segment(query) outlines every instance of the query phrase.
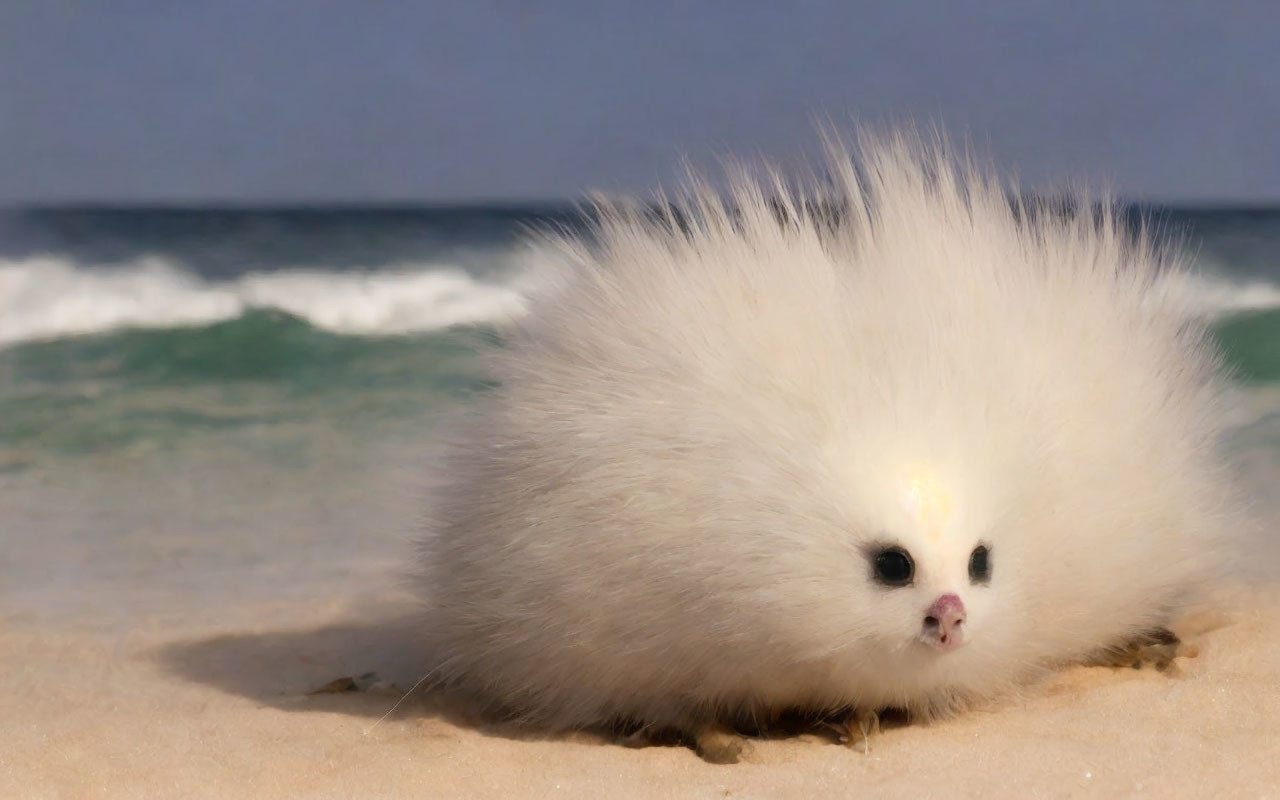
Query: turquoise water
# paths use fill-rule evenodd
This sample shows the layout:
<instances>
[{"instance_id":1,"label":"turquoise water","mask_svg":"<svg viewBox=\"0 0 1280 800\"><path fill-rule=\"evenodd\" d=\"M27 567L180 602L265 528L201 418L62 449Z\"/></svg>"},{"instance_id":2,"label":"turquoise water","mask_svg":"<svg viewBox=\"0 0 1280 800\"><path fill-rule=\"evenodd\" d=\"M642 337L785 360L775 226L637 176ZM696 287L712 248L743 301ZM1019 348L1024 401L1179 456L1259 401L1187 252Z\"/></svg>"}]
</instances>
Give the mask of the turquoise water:
<instances>
[{"instance_id":1,"label":"turquoise water","mask_svg":"<svg viewBox=\"0 0 1280 800\"><path fill-rule=\"evenodd\" d=\"M1235 313L1218 320L1212 329L1237 380L1249 384L1265 384L1280 381L1280 308Z\"/></svg>"},{"instance_id":2,"label":"turquoise water","mask_svg":"<svg viewBox=\"0 0 1280 800\"><path fill-rule=\"evenodd\" d=\"M172 449L184 437L240 429L334 420L357 429L372 430L414 423L430 411L464 399L485 385L470 356L485 333L479 328L401 336L361 337L328 333L282 311L258 310L210 326L157 330L135 329L54 341L18 344L0 352L0 442L30 459L41 452L68 455L147 443Z\"/></svg>"}]
</instances>

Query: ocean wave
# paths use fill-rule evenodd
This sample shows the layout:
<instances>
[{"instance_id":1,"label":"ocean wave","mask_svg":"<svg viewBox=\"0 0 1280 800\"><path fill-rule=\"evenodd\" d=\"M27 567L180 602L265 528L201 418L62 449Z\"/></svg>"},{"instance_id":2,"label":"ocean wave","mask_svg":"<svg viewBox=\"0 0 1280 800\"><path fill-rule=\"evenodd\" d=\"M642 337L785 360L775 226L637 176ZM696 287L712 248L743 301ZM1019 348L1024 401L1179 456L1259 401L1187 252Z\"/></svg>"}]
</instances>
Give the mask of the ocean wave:
<instances>
[{"instance_id":1,"label":"ocean wave","mask_svg":"<svg viewBox=\"0 0 1280 800\"><path fill-rule=\"evenodd\" d=\"M1224 276L1204 274L1194 274L1185 278L1179 287L1187 301L1204 313L1215 316L1244 312L1280 308L1280 286L1262 279L1234 280Z\"/></svg>"},{"instance_id":2,"label":"ocean wave","mask_svg":"<svg viewBox=\"0 0 1280 800\"><path fill-rule=\"evenodd\" d=\"M482 280L451 264L410 264L363 271L295 269L246 273L232 280L216 281L202 278L165 259L153 257L118 266L85 267L67 259L35 258L0 262L0 346L131 328L158 328L207 325L231 319L256 309L276 309L298 317L319 329L340 334L389 335L425 332L461 325L502 321L522 314L525 307L525 293L542 259L537 251L522 254L517 266L499 271L508 277ZM1280 308L1280 285L1257 279L1243 280L1206 272L1189 275L1174 287L1180 297L1207 316L1226 317L1236 313Z\"/></svg>"},{"instance_id":3,"label":"ocean wave","mask_svg":"<svg viewBox=\"0 0 1280 800\"><path fill-rule=\"evenodd\" d=\"M277 309L303 319L317 328L342 334L383 335L423 332L459 325L498 321L520 314L525 309L519 278L506 283L482 281L451 265L406 265L370 271L295 270L247 273L231 281L206 281L161 258L145 258L124 266L86 268L64 259L34 258L0 263L0 347L26 341L108 332L119 328L154 328L207 325L239 316L254 309Z\"/></svg>"}]
</instances>

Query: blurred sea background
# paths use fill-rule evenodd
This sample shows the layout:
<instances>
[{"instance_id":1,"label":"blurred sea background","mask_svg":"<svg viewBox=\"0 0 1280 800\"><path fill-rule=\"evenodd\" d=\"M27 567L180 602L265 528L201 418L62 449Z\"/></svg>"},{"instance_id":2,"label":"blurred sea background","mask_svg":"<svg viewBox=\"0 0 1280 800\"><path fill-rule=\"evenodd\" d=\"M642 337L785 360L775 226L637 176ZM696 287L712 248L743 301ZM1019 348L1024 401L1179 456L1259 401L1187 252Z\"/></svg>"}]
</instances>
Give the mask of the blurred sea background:
<instances>
[{"instance_id":1,"label":"blurred sea background","mask_svg":"<svg viewBox=\"0 0 1280 800\"><path fill-rule=\"evenodd\" d=\"M0 590L7 606L103 621L194 609L378 594L405 559L422 498L418 481L430 456L436 419L485 387L473 361L474 331L520 313L533 252L523 234L543 226L578 226L584 220L572 206L366 208L49 208L0 211L0 496L5 502L6 549L0 555ZM1229 447L1263 505L1280 482L1280 209L1134 208L1184 242L1196 270L1195 293L1233 370L1239 397Z\"/></svg>"}]
</instances>

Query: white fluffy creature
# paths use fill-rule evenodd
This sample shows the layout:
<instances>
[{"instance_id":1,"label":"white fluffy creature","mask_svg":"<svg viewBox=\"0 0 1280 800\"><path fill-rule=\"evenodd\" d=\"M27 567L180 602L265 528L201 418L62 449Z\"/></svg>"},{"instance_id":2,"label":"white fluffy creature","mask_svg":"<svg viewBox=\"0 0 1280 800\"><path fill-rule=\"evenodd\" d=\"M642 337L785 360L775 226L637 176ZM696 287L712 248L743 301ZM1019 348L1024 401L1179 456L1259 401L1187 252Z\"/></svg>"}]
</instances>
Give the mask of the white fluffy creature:
<instances>
[{"instance_id":1,"label":"white fluffy creature","mask_svg":"<svg viewBox=\"0 0 1280 800\"><path fill-rule=\"evenodd\" d=\"M800 186L738 176L723 197L694 186L678 218L638 208L606 206L592 235L557 240L567 266L532 296L529 310L488 357L496 385L455 432L423 545L433 677L521 720L550 729L618 725L685 732L710 759L732 760L736 749L708 745L730 725L771 720L785 709L820 714L851 710L855 720L889 707L927 718L964 708L1063 664L1088 659L1164 623L1213 571L1231 501L1216 449L1222 398L1217 358L1202 325L1169 287L1180 266L1112 211L1081 198L1060 208L1018 202L972 161L908 133L830 149L829 180Z\"/></svg>"}]
</instances>

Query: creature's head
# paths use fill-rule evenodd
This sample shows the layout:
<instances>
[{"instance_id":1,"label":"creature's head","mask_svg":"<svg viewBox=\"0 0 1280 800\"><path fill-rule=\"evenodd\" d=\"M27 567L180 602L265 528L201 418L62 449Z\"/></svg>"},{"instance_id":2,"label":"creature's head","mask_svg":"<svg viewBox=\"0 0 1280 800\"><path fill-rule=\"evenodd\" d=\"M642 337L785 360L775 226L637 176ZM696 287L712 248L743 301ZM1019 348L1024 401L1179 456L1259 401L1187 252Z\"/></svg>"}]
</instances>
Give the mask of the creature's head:
<instances>
[{"instance_id":1,"label":"creature's head","mask_svg":"<svg viewBox=\"0 0 1280 800\"><path fill-rule=\"evenodd\" d=\"M901 512L898 529L864 546L869 580L891 596L884 599L894 606L902 606L895 622L903 621L900 636L943 654L964 647L972 629L981 630L982 616L976 613L970 621L971 608L975 613L983 607L981 595L991 583L994 565L991 541L966 535L961 510L951 488L927 467L911 467L899 479Z\"/></svg>"},{"instance_id":2,"label":"creature's head","mask_svg":"<svg viewBox=\"0 0 1280 800\"><path fill-rule=\"evenodd\" d=\"M875 637L892 650L904 650L920 657L944 657L983 637L987 626L1000 554L990 532L975 524L980 518L948 477L925 465L909 465L890 479L879 532L861 545L872 604L879 612Z\"/></svg>"}]
</instances>

